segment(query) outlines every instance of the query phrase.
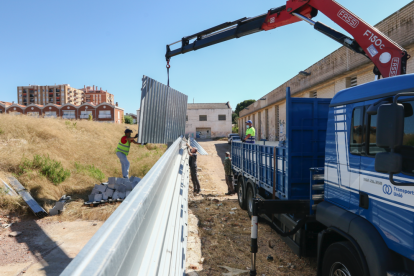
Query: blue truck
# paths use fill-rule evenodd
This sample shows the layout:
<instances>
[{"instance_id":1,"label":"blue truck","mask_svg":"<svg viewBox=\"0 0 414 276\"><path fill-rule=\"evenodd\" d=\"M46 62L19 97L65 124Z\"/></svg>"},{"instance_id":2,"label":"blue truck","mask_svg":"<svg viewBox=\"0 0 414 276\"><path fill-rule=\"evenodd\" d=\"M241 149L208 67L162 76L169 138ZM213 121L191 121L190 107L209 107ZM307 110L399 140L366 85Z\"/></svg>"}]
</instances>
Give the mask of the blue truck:
<instances>
[{"instance_id":1,"label":"blue truck","mask_svg":"<svg viewBox=\"0 0 414 276\"><path fill-rule=\"evenodd\" d=\"M343 90L332 99L298 98L291 97L289 87L286 94L286 141L276 146L261 144L248 144L234 141L231 146L232 164L239 204L252 218L252 266L251 275L256 275L257 239L261 237L257 230L258 215L268 221L277 232L298 256L317 256L317 275L339 275L343 276L368 275L375 276L414 275L414 74L383 79Z\"/></svg>"}]
</instances>

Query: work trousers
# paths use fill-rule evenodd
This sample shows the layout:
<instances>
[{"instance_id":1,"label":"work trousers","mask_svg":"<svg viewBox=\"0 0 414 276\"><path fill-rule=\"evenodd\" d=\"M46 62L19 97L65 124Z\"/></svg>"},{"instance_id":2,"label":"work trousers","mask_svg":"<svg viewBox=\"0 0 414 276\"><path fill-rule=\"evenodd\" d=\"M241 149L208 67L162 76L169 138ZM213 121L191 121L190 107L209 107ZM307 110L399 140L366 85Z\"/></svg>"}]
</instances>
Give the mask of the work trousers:
<instances>
[{"instance_id":1,"label":"work trousers","mask_svg":"<svg viewBox=\"0 0 414 276\"><path fill-rule=\"evenodd\" d=\"M116 152L116 154L120 160L122 168L122 174L124 178L128 178L129 174L130 162L128 160L126 155L120 152Z\"/></svg>"},{"instance_id":2,"label":"work trousers","mask_svg":"<svg viewBox=\"0 0 414 276\"><path fill-rule=\"evenodd\" d=\"M193 183L194 192L199 192L200 190L200 185L197 174L197 167L190 167L191 174L191 178Z\"/></svg>"},{"instance_id":3,"label":"work trousers","mask_svg":"<svg viewBox=\"0 0 414 276\"><path fill-rule=\"evenodd\" d=\"M230 175L226 175L225 177L228 188L228 193L234 193L235 191L234 192L233 177Z\"/></svg>"}]
</instances>

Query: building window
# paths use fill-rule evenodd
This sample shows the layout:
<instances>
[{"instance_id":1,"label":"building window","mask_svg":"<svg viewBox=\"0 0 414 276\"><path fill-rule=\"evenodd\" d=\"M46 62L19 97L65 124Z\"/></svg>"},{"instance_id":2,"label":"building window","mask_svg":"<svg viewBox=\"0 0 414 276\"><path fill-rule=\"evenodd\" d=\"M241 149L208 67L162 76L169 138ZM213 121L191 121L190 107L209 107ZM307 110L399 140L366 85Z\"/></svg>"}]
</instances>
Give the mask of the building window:
<instances>
[{"instance_id":1,"label":"building window","mask_svg":"<svg viewBox=\"0 0 414 276\"><path fill-rule=\"evenodd\" d=\"M356 77L352 77L346 78L346 87L348 88L357 86L357 77L355 76Z\"/></svg>"},{"instance_id":2,"label":"building window","mask_svg":"<svg viewBox=\"0 0 414 276\"><path fill-rule=\"evenodd\" d=\"M75 112L76 111L71 110L67 110L65 111L64 109L62 117L64 119L76 119Z\"/></svg>"},{"instance_id":3,"label":"building window","mask_svg":"<svg viewBox=\"0 0 414 276\"><path fill-rule=\"evenodd\" d=\"M39 112L27 112L27 115L30 116L35 117L39 117Z\"/></svg>"},{"instance_id":4,"label":"building window","mask_svg":"<svg viewBox=\"0 0 414 276\"><path fill-rule=\"evenodd\" d=\"M225 121L226 119L226 115L218 115L218 120L221 121Z\"/></svg>"},{"instance_id":5,"label":"building window","mask_svg":"<svg viewBox=\"0 0 414 276\"><path fill-rule=\"evenodd\" d=\"M109 119L111 118L111 111L109 110L100 110L99 113L98 118Z\"/></svg>"},{"instance_id":6,"label":"building window","mask_svg":"<svg viewBox=\"0 0 414 276\"><path fill-rule=\"evenodd\" d=\"M186 121L188 121L188 115L186 115Z\"/></svg>"},{"instance_id":7,"label":"building window","mask_svg":"<svg viewBox=\"0 0 414 276\"><path fill-rule=\"evenodd\" d=\"M93 117L92 112L93 111L81 111L81 113L80 118L83 119L89 119L89 115L90 113Z\"/></svg>"},{"instance_id":8,"label":"building window","mask_svg":"<svg viewBox=\"0 0 414 276\"><path fill-rule=\"evenodd\" d=\"M4 111L0 109L0 114L4 113L2 112Z\"/></svg>"},{"instance_id":9,"label":"building window","mask_svg":"<svg viewBox=\"0 0 414 276\"><path fill-rule=\"evenodd\" d=\"M52 117L56 118L57 116L55 111L49 111L45 112L44 118L45 117Z\"/></svg>"},{"instance_id":10,"label":"building window","mask_svg":"<svg viewBox=\"0 0 414 276\"><path fill-rule=\"evenodd\" d=\"M317 98L317 91L312 91L314 92L310 92L310 97L313 98Z\"/></svg>"},{"instance_id":11,"label":"building window","mask_svg":"<svg viewBox=\"0 0 414 276\"><path fill-rule=\"evenodd\" d=\"M207 121L207 115L199 115L199 121Z\"/></svg>"}]
</instances>

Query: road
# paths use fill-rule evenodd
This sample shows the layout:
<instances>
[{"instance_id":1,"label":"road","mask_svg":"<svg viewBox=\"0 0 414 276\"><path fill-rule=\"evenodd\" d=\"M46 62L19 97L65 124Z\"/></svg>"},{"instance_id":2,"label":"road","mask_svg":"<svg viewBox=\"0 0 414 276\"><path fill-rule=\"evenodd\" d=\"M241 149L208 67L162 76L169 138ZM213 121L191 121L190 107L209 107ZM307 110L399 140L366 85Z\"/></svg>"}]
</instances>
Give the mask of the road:
<instances>
[{"instance_id":1,"label":"road","mask_svg":"<svg viewBox=\"0 0 414 276\"><path fill-rule=\"evenodd\" d=\"M194 276L221 275L232 272L226 275L247 275L251 265L250 260L250 220L246 212L239 207L236 195L232 196L226 196L227 186L225 182L223 162L226 151L231 151L227 141L199 141L200 145L208 152L209 156L199 156L197 162L199 169L199 177L201 189L201 194L196 196L192 194L192 184L190 184L189 219L189 230L186 267L188 275ZM298 258L266 222L260 222L259 229L257 263L258 275L295 275L299 276L316 275L316 260L312 258ZM273 261L266 260L269 255L273 256Z\"/></svg>"}]
</instances>

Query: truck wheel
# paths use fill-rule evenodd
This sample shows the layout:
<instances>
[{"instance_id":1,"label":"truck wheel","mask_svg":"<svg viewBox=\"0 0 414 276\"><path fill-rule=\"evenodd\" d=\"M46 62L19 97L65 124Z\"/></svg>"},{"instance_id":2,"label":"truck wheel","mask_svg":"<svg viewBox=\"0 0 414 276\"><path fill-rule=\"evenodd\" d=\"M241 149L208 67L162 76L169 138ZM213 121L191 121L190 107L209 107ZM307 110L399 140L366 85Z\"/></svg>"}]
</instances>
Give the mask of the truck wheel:
<instances>
[{"instance_id":1,"label":"truck wheel","mask_svg":"<svg viewBox=\"0 0 414 276\"><path fill-rule=\"evenodd\" d=\"M330 245L324 254L323 262L322 267L322 275L325 276L363 276L363 269L357 253L350 242L338 242Z\"/></svg>"},{"instance_id":2,"label":"truck wheel","mask_svg":"<svg viewBox=\"0 0 414 276\"><path fill-rule=\"evenodd\" d=\"M253 209L253 202L254 196L253 189L251 185L248 185L246 197L247 205L247 211L250 218L252 217Z\"/></svg>"},{"instance_id":3,"label":"truck wheel","mask_svg":"<svg viewBox=\"0 0 414 276\"><path fill-rule=\"evenodd\" d=\"M238 193L237 191L239 205L242 210L246 210L245 193L244 188L242 184L242 180L239 180L238 186Z\"/></svg>"}]
</instances>

